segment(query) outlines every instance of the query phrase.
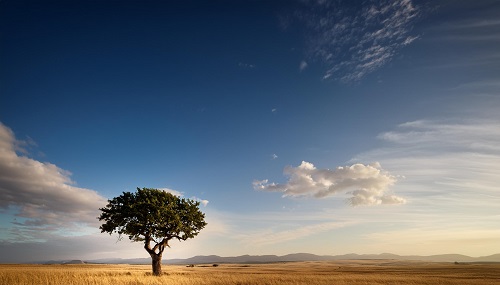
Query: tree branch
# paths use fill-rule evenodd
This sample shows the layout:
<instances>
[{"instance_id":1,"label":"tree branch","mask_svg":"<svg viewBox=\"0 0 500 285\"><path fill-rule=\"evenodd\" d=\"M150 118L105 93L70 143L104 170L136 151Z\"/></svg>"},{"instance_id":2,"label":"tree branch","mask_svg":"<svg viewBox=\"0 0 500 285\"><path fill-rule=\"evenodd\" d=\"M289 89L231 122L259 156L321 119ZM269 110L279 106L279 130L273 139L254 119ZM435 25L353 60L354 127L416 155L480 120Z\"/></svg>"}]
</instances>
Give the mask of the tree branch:
<instances>
[{"instance_id":1,"label":"tree branch","mask_svg":"<svg viewBox=\"0 0 500 285\"><path fill-rule=\"evenodd\" d=\"M152 239L148 236L146 236L145 239L145 243L144 247L147 252L151 255L152 254L156 254L154 248L152 249L150 244L151 240Z\"/></svg>"}]
</instances>

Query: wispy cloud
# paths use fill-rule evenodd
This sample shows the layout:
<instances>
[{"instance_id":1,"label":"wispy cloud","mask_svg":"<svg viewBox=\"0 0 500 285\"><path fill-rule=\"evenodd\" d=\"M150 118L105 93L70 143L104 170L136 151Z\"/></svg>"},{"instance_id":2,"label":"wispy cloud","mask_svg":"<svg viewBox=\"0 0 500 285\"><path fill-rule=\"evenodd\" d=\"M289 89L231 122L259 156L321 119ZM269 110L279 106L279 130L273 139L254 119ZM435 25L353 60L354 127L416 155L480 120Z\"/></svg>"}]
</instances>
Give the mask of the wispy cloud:
<instances>
[{"instance_id":1,"label":"wispy cloud","mask_svg":"<svg viewBox=\"0 0 500 285\"><path fill-rule=\"evenodd\" d=\"M469 19L465 21L451 25L445 25L444 28L452 28L457 29L478 28L500 28L500 20L493 18L491 19Z\"/></svg>"},{"instance_id":2,"label":"wispy cloud","mask_svg":"<svg viewBox=\"0 0 500 285\"><path fill-rule=\"evenodd\" d=\"M459 122L445 121L418 120L401 124L396 130L383 133L378 136L381 139L401 146L412 147L421 151L434 152L440 151L443 152L465 151L480 152L487 152L490 150L500 151L500 147L497 143L500 139L500 130L498 122L494 121L480 120L471 120Z\"/></svg>"},{"instance_id":3,"label":"wispy cloud","mask_svg":"<svg viewBox=\"0 0 500 285\"><path fill-rule=\"evenodd\" d=\"M445 121L431 120L423 120L408 122L400 125L394 130L380 134L379 138L384 142L384 147L376 149L359 155L353 161L361 161L372 159L378 159L389 169L397 170L399 175L406 176L399 186L407 193L412 193L412 201L416 203L434 204L440 208L447 207L449 212L453 206L459 204L463 207L452 211L462 211L466 207L492 215L498 201L498 187L500 180L498 173L498 165L500 165L500 147L498 143L500 139L500 121L492 120L449 119Z\"/></svg>"},{"instance_id":4,"label":"wispy cloud","mask_svg":"<svg viewBox=\"0 0 500 285\"><path fill-rule=\"evenodd\" d=\"M2 198L0 202L0 208L5 209L11 208L15 210L17 219L15 223L17 230L23 230L24 238L28 239L42 228L46 231L53 232L63 231L70 228L77 229L83 224L97 224L96 218L99 208L105 205L106 199L93 190L77 187L70 177L71 173L47 162L41 162L19 154L27 152L19 148L26 144L16 138L11 129L0 123L0 191Z\"/></svg>"},{"instance_id":5,"label":"wispy cloud","mask_svg":"<svg viewBox=\"0 0 500 285\"><path fill-rule=\"evenodd\" d=\"M350 82L359 80L368 74L380 68L390 61L401 48L414 42L419 37L411 33L413 23L419 13L419 9L409 0L385 0L381 1L366 1L361 4L350 1L305 1L302 9L296 12L296 17L307 26L308 38L308 57L312 60L322 63L325 67L324 79L334 78L346 82Z\"/></svg>"},{"instance_id":6,"label":"wispy cloud","mask_svg":"<svg viewBox=\"0 0 500 285\"><path fill-rule=\"evenodd\" d=\"M486 90L496 94L498 92L494 92L500 89L500 82L497 80L483 80L481 81L474 81L470 82L462 83L454 88L456 90L465 90L470 92L471 91L475 92L479 91L483 91Z\"/></svg>"},{"instance_id":7,"label":"wispy cloud","mask_svg":"<svg viewBox=\"0 0 500 285\"><path fill-rule=\"evenodd\" d=\"M308 63L307 62L303 60L303 61L300 62L299 69L301 71L305 70L308 66Z\"/></svg>"},{"instance_id":8,"label":"wispy cloud","mask_svg":"<svg viewBox=\"0 0 500 285\"><path fill-rule=\"evenodd\" d=\"M450 22L429 28L430 31L437 31L438 33L433 38L434 40L441 41L455 41L470 42L472 43L480 41L487 42L487 41L494 42L500 41L500 22L497 18L497 14L492 15L482 15L482 18L469 19L461 21Z\"/></svg>"},{"instance_id":9,"label":"wispy cloud","mask_svg":"<svg viewBox=\"0 0 500 285\"><path fill-rule=\"evenodd\" d=\"M238 65L240 68L247 69L254 69L256 66L254 64L239 62Z\"/></svg>"},{"instance_id":10,"label":"wispy cloud","mask_svg":"<svg viewBox=\"0 0 500 285\"><path fill-rule=\"evenodd\" d=\"M449 33L462 34L498 34L500 27L500 20L496 19L497 14L489 15L484 14L477 18L470 18L459 21L451 22L447 22L441 25L437 26L430 27L429 29L434 30L445 31Z\"/></svg>"},{"instance_id":11,"label":"wispy cloud","mask_svg":"<svg viewBox=\"0 0 500 285\"><path fill-rule=\"evenodd\" d=\"M359 155L351 161L379 160L385 168L402 176L394 188L412 202L401 212L389 217L376 216L380 213L370 213L371 223L375 221L383 222L387 217L399 225L396 227L382 227L364 235L364 251L376 251L385 244L390 243L393 251L411 254L418 251L427 254L459 252L472 255L491 253L491 248L498 248L500 239L497 225L500 214L498 205L500 201L499 189L500 179L498 168L500 164L500 121L493 119L473 119L461 117L457 118L412 121L403 123L389 131L381 133L378 137L381 141L380 147Z\"/></svg>"},{"instance_id":12,"label":"wispy cloud","mask_svg":"<svg viewBox=\"0 0 500 285\"><path fill-rule=\"evenodd\" d=\"M329 231L336 229L345 227L353 224L353 222L322 222L324 223L311 224L304 226L295 226L291 229L277 230L275 228L269 229L262 229L255 233L247 233L239 238L242 244L251 244L252 246L259 247L268 245L279 244L290 241L295 240L314 235Z\"/></svg>"},{"instance_id":13,"label":"wispy cloud","mask_svg":"<svg viewBox=\"0 0 500 285\"><path fill-rule=\"evenodd\" d=\"M355 164L350 166L338 167L332 170L328 169L318 169L311 163L303 161L299 166L295 167L289 166L285 167L284 173L289 177L288 183L283 184L271 183L267 180L257 180L253 182L254 189L262 191L282 192L284 197L302 197L306 196L318 198L324 198L339 193L348 192L352 197L347 200L352 206L365 205L388 204L400 204L405 203L405 199L394 195L390 195L386 193L389 187L396 182L396 178L382 169L378 163L371 165Z\"/></svg>"},{"instance_id":14,"label":"wispy cloud","mask_svg":"<svg viewBox=\"0 0 500 285\"><path fill-rule=\"evenodd\" d=\"M500 43L500 22L497 17L500 12L500 5L494 5L488 1L467 1L465 6L468 12L466 17L450 17L442 18L433 25L425 25L423 32L425 35L426 44L443 47L444 53L440 53L439 50L433 51L438 56L433 56L433 61L425 64L426 68L441 68L452 69L454 73L456 68L479 68L486 73L482 75L492 78L494 78L499 73L493 71L499 66L500 60L500 54L497 47ZM472 81L480 79L475 77L471 77ZM444 6L443 10L448 7Z\"/></svg>"}]
</instances>

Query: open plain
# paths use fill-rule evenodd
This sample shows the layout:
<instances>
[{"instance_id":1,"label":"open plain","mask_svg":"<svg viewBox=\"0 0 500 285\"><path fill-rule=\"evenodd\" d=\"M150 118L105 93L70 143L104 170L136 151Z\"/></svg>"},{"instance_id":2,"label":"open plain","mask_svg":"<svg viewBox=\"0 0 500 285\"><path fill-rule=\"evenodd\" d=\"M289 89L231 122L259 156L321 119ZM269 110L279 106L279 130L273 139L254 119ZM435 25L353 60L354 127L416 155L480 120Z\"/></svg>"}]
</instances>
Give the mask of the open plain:
<instances>
[{"instance_id":1,"label":"open plain","mask_svg":"<svg viewBox=\"0 0 500 285\"><path fill-rule=\"evenodd\" d=\"M209 285L256 284L268 285L285 284L334 285L381 284L426 284L430 285L463 284L500 284L500 264L483 264L475 263L467 264L414 262L390 260L357 260L353 261L317 262L298 262L263 264L221 264L215 267L211 264L189 267L178 265L163 265L164 274L160 277L151 276L151 267L147 265L105 265L93 264L71 265L0 265L0 285L70 285L83 284L106 285L153 285L157 284L196 285L200 284Z\"/></svg>"}]
</instances>

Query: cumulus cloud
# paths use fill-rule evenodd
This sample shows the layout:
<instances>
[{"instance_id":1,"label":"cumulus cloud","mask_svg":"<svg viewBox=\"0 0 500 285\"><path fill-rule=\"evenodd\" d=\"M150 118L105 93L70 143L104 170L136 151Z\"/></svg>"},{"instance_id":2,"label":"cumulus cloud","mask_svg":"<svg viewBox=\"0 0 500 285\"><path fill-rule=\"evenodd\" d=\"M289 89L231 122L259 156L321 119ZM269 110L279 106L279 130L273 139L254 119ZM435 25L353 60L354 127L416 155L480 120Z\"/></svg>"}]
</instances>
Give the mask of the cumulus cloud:
<instances>
[{"instance_id":1,"label":"cumulus cloud","mask_svg":"<svg viewBox=\"0 0 500 285\"><path fill-rule=\"evenodd\" d=\"M46 230L59 231L65 227L77 227L82 224L95 224L99 208L105 205L106 199L93 190L77 187L70 177L71 173L47 162L41 162L19 154L27 152L19 148L27 143L17 139L11 129L0 123L0 191L2 198L0 202L0 209L15 209L17 218L15 224L28 232L35 233L36 229L42 227Z\"/></svg>"},{"instance_id":2,"label":"cumulus cloud","mask_svg":"<svg viewBox=\"0 0 500 285\"><path fill-rule=\"evenodd\" d=\"M373 0L360 2L344 1L303 1L304 6L295 13L300 22L305 24L308 37L308 44L307 55L311 60L322 63L325 67L324 79L333 78L346 82L356 81L387 64L397 53L401 48L413 42L419 37L411 34L413 23L419 13L419 9L409 0Z\"/></svg>"},{"instance_id":3,"label":"cumulus cloud","mask_svg":"<svg viewBox=\"0 0 500 285\"><path fill-rule=\"evenodd\" d=\"M255 180L253 183L254 189L262 191L282 192L284 197L308 197L323 198L331 196L338 193L347 193L352 196L347 200L352 206L365 205L388 204L400 204L405 203L405 199L397 196L386 194L388 188L396 182L396 178L392 175L382 169L378 163L371 165L355 164L350 166L338 167L332 170L328 169L318 169L311 163L303 161L298 167L287 166L284 170L284 174L289 177L287 183L283 184L271 183L267 180Z\"/></svg>"}]
</instances>

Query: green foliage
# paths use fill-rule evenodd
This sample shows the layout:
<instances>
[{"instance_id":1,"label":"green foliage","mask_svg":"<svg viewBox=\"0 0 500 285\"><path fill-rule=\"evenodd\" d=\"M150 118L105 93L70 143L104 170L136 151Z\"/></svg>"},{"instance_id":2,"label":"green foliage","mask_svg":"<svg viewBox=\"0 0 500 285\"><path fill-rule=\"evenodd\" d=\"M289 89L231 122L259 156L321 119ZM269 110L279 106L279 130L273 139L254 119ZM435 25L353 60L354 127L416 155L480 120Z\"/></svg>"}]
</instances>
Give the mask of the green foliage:
<instances>
[{"instance_id":1,"label":"green foliage","mask_svg":"<svg viewBox=\"0 0 500 285\"><path fill-rule=\"evenodd\" d=\"M117 233L121 236L128 235L129 239L135 241L144 241L149 248L149 241L168 246L168 241L174 238L180 240L184 240L195 237L207 224L204 220L205 216L199 209L200 202L178 197L172 194L158 189L142 188L137 188L136 193L123 192L123 194L108 201L106 207L100 209L102 212L98 219L106 222L100 226L101 233Z\"/></svg>"}]
</instances>

